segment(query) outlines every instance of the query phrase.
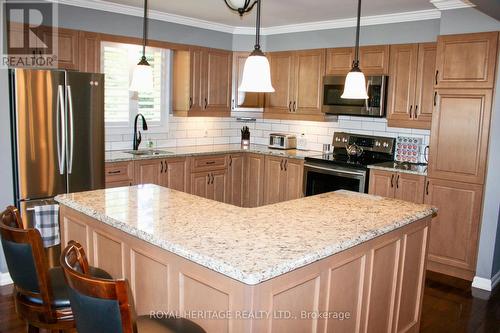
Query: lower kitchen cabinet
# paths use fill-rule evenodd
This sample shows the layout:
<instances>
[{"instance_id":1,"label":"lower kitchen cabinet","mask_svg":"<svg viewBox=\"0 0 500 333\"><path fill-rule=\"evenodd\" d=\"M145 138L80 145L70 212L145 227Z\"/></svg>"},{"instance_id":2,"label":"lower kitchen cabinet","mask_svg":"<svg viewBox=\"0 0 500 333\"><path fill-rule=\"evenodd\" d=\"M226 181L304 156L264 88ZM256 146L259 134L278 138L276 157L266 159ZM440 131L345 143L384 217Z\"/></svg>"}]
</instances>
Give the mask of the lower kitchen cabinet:
<instances>
[{"instance_id":1,"label":"lower kitchen cabinet","mask_svg":"<svg viewBox=\"0 0 500 333\"><path fill-rule=\"evenodd\" d=\"M483 186L481 185L429 178L427 181L425 195L425 203L437 208L438 212L432 223L430 235L429 255L427 269L468 280L472 280L475 274L480 223Z\"/></svg>"},{"instance_id":2,"label":"lower kitchen cabinet","mask_svg":"<svg viewBox=\"0 0 500 333\"><path fill-rule=\"evenodd\" d=\"M209 172L203 172L191 173L191 194L225 203L226 199L227 173L226 169L221 169Z\"/></svg>"},{"instance_id":3,"label":"lower kitchen cabinet","mask_svg":"<svg viewBox=\"0 0 500 333\"><path fill-rule=\"evenodd\" d=\"M172 158L170 159L164 160L164 167L165 169L162 177L163 181L163 186L167 186L169 188L183 192L187 191L187 164L185 158Z\"/></svg>"},{"instance_id":4,"label":"lower kitchen cabinet","mask_svg":"<svg viewBox=\"0 0 500 333\"><path fill-rule=\"evenodd\" d=\"M105 163L105 187L108 188L120 187L129 186L133 185L134 181L134 167L133 162L116 162L112 163Z\"/></svg>"},{"instance_id":5,"label":"lower kitchen cabinet","mask_svg":"<svg viewBox=\"0 0 500 333\"><path fill-rule=\"evenodd\" d=\"M424 199L425 177L420 175L394 172L372 169L370 171L369 194L377 195L417 203L423 203Z\"/></svg>"},{"instance_id":6,"label":"lower kitchen cabinet","mask_svg":"<svg viewBox=\"0 0 500 333\"><path fill-rule=\"evenodd\" d=\"M299 198L303 196L302 186L303 174L303 161L293 159L268 156L265 160L265 168L264 203L266 204L270 204Z\"/></svg>"},{"instance_id":7,"label":"lower kitchen cabinet","mask_svg":"<svg viewBox=\"0 0 500 333\"><path fill-rule=\"evenodd\" d=\"M165 171L164 160L160 159L150 159L152 160L134 161L135 176L135 180L136 184L155 184L161 186L167 187L168 185L167 173Z\"/></svg>"},{"instance_id":8,"label":"lower kitchen cabinet","mask_svg":"<svg viewBox=\"0 0 500 333\"><path fill-rule=\"evenodd\" d=\"M244 196L245 158L244 154L232 154L227 156L228 160L227 185L226 196L225 194L226 203L241 207L244 206Z\"/></svg>"},{"instance_id":9,"label":"lower kitchen cabinet","mask_svg":"<svg viewBox=\"0 0 500 333\"><path fill-rule=\"evenodd\" d=\"M245 192L244 207L256 207L260 206L264 204L264 188L265 166L265 156L258 154L247 154L245 164L246 164L245 179L245 185L244 183Z\"/></svg>"}]
</instances>

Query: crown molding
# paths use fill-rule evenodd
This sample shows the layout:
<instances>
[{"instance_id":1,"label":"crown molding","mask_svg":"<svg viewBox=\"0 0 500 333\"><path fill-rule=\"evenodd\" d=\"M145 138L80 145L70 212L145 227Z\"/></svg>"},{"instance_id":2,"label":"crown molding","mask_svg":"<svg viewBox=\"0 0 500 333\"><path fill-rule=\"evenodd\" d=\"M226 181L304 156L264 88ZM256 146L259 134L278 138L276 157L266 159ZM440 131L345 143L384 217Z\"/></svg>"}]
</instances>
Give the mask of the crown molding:
<instances>
[{"instance_id":1,"label":"crown molding","mask_svg":"<svg viewBox=\"0 0 500 333\"><path fill-rule=\"evenodd\" d=\"M468 0L430 0L431 3L439 10L447 10L463 8L468 8L476 6Z\"/></svg>"},{"instance_id":2,"label":"crown molding","mask_svg":"<svg viewBox=\"0 0 500 333\"><path fill-rule=\"evenodd\" d=\"M348 18L346 19L339 19L326 21L322 21L298 24L261 28L261 35L272 35L290 33L313 31L325 30L343 28L355 27L357 23L357 18ZM429 9L431 10L426 10L407 12L389 14L372 16L367 16L361 17L361 26L367 26L385 24L406 22L439 19L441 15L440 11L436 9ZM234 34L249 35L255 34L255 28L251 27L236 27L234 30Z\"/></svg>"},{"instance_id":3,"label":"crown molding","mask_svg":"<svg viewBox=\"0 0 500 333\"><path fill-rule=\"evenodd\" d=\"M255 27L236 27L224 24L189 17L166 13L154 10L150 10L148 16L149 18L157 20L221 32L238 35L255 35ZM300 32L324 30L353 27L356 27L356 18L348 18L297 24L261 28L261 35L271 35ZM416 21L435 19L441 18L441 12L436 9L425 10L372 16L366 16L361 18L361 25L365 26ZM54 3L123 14L140 17L143 17L143 9L136 7L99 0L45 0ZM434 1L452 1L456 2L460 0L431 0Z\"/></svg>"}]
</instances>

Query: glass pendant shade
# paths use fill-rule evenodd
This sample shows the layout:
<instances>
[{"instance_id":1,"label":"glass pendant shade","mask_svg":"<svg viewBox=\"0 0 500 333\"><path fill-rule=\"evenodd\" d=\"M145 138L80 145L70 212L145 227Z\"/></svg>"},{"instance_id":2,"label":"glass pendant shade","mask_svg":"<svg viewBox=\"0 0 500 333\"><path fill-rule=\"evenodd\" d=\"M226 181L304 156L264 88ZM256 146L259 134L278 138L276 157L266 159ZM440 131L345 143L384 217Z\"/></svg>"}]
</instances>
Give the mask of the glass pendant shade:
<instances>
[{"instance_id":1,"label":"glass pendant shade","mask_svg":"<svg viewBox=\"0 0 500 333\"><path fill-rule=\"evenodd\" d=\"M243 72L242 81L240 86L238 90L244 92L274 92L275 90L272 85L271 80L270 68L269 61L262 52L256 52L254 51L247 59L245 63Z\"/></svg>"},{"instance_id":2,"label":"glass pendant shade","mask_svg":"<svg viewBox=\"0 0 500 333\"><path fill-rule=\"evenodd\" d=\"M348 73L345 83L344 87L344 91L341 98L348 99L368 99L366 87L366 82L364 74L359 70L354 69Z\"/></svg>"},{"instance_id":3,"label":"glass pendant shade","mask_svg":"<svg viewBox=\"0 0 500 333\"><path fill-rule=\"evenodd\" d=\"M244 8L246 0L228 0L229 4L232 5L233 8Z\"/></svg>"},{"instance_id":4,"label":"glass pendant shade","mask_svg":"<svg viewBox=\"0 0 500 333\"><path fill-rule=\"evenodd\" d=\"M146 61L145 63L141 60L134 69L132 81L129 89L132 91L143 92L153 92L153 71L151 66Z\"/></svg>"}]
</instances>

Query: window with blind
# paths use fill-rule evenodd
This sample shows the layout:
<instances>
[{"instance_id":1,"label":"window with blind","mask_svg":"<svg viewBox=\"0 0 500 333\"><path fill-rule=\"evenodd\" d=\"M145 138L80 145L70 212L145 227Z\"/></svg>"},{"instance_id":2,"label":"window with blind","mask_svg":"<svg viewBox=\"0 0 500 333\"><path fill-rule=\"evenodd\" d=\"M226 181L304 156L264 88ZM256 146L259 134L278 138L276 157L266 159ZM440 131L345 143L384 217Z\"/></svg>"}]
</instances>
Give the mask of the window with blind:
<instances>
[{"instance_id":1,"label":"window with blind","mask_svg":"<svg viewBox=\"0 0 500 333\"><path fill-rule=\"evenodd\" d=\"M101 42L101 61L102 71L105 75L105 121L107 129L112 131L127 130L133 126L133 121L137 113L142 113L147 120L149 126L156 126L167 127L168 123L169 103L170 65L170 51L166 49L152 48L146 48L146 58L153 69L154 87L153 91L145 93L131 92L129 88L134 68L142 55L142 47L137 45L109 42Z\"/></svg>"}]
</instances>

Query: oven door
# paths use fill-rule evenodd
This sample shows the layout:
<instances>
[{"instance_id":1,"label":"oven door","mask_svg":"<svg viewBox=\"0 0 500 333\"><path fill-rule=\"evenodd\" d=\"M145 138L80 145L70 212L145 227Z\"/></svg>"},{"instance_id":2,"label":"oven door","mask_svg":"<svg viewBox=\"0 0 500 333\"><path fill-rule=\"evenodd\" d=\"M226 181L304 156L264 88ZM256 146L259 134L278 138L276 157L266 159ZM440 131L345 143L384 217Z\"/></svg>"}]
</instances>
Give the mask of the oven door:
<instances>
[{"instance_id":1,"label":"oven door","mask_svg":"<svg viewBox=\"0 0 500 333\"><path fill-rule=\"evenodd\" d=\"M366 187L367 171L340 167L334 166L336 167L306 163L304 166L304 195L309 196L340 190L347 190L365 193L366 191Z\"/></svg>"}]
</instances>

